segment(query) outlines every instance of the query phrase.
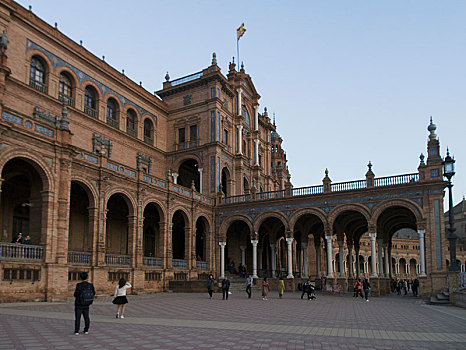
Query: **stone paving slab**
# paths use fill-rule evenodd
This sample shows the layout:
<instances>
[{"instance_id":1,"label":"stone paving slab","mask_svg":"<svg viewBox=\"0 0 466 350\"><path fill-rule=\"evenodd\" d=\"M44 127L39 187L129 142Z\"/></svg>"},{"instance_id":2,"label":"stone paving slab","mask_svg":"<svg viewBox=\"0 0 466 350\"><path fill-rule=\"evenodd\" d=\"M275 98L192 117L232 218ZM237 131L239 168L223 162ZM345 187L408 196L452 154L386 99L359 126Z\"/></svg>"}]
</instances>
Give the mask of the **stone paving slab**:
<instances>
[{"instance_id":1,"label":"stone paving slab","mask_svg":"<svg viewBox=\"0 0 466 350\"><path fill-rule=\"evenodd\" d=\"M369 303L347 296L340 297L319 295L316 301L301 300L298 293L294 294L289 293L281 300L272 296L269 301L263 301L257 296L250 300L241 294L232 295L228 301L219 300L218 294L210 301L205 294L160 294L141 296L130 296L125 319L115 319L115 307L111 303L111 298L97 300L91 307L91 327L89 335L73 336L73 303L30 303L0 304L0 349L114 349L118 348L135 349L386 349L466 349L466 310L445 306L428 306L416 299L391 296L373 299Z\"/></svg>"}]
</instances>

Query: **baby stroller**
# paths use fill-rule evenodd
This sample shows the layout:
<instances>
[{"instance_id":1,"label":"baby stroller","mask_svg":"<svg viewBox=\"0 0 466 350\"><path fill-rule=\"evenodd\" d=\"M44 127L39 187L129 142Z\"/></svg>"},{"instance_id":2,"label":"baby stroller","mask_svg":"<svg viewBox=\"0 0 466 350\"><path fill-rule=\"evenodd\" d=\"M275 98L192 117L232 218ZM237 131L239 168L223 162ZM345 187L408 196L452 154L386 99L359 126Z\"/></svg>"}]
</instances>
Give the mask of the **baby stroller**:
<instances>
[{"instance_id":1,"label":"baby stroller","mask_svg":"<svg viewBox=\"0 0 466 350\"><path fill-rule=\"evenodd\" d=\"M308 300L316 300L315 289L315 288L311 283L308 288Z\"/></svg>"}]
</instances>

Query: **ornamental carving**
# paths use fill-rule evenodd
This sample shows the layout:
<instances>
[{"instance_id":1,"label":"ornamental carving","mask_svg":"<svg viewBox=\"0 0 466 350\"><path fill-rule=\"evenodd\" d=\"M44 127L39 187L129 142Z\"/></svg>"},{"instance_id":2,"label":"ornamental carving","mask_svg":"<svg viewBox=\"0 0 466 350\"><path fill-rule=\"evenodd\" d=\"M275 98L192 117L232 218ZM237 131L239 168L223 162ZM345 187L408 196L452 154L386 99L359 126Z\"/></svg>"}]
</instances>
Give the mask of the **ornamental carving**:
<instances>
[{"instance_id":1,"label":"ornamental carving","mask_svg":"<svg viewBox=\"0 0 466 350\"><path fill-rule=\"evenodd\" d=\"M146 155L140 152L139 151L136 158L137 162L137 168L138 170L142 170L144 164L147 168L147 171L149 175L151 172L152 157Z\"/></svg>"},{"instance_id":2,"label":"ornamental carving","mask_svg":"<svg viewBox=\"0 0 466 350\"><path fill-rule=\"evenodd\" d=\"M52 116L49 111L45 110L41 111L39 107L35 106L34 108L33 115L34 120L41 122L45 124L54 128L57 128L59 125L59 120L61 119L57 116Z\"/></svg>"},{"instance_id":3,"label":"ornamental carving","mask_svg":"<svg viewBox=\"0 0 466 350\"><path fill-rule=\"evenodd\" d=\"M109 158L111 158L111 154L113 146L112 144L112 140L110 139L106 139L103 135L99 135L95 132L94 131L92 139L93 149L93 153L98 154L106 155Z\"/></svg>"}]
</instances>

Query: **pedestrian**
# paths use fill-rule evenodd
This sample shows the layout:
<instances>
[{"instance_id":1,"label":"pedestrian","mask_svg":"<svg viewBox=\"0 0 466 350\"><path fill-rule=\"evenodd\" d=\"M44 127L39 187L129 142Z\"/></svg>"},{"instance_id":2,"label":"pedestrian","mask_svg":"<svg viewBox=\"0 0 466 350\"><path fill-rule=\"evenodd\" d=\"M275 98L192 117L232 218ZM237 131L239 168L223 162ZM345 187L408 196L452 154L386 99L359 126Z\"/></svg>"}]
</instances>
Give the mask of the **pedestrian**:
<instances>
[{"instance_id":1,"label":"pedestrian","mask_svg":"<svg viewBox=\"0 0 466 350\"><path fill-rule=\"evenodd\" d=\"M366 279L365 278L362 284L362 287L364 291L364 296L367 303L369 301L368 297L369 297L370 286L371 288L369 281Z\"/></svg>"},{"instance_id":2,"label":"pedestrian","mask_svg":"<svg viewBox=\"0 0 466 350\"><path fill-rule=\"evenodd\" d=\"M24 238L23 244L30 245L31 243L31 239L29 233L27 236L26 234L25 240Z\"/></svg>"},{"instance_id":3,"label":"pedestrian","mask_svg":"<svg viewBox=\"0 0 466 350\"><path fill-rule=\"evenodd\" d=\"M118 306L117 311L116 318L120 318L123 319L124 315L125 307L128 302L126 295L128 289L132 287L130 283L125 280L127 279L121 278L120 279L115 289L114 295L115 299L111 302L114 304Z\"/></svg>"},{"instance_id":4,"label":"pedestrian","mask_svg":"<svg viewBox=\"0 0 466 350\"><path fill-rule=\"evenodd\" d=\"M400 280L398 280L396 289L397 291L397 295L401 295L402 283Z\"/></svg>"},{"instance_id":5,"label":"pedestrian","mask_svg":"<svg viewBox=\"0 0 466 350\"><path fill-rule=\"evenodd\" d=\"M213 293L215 286L215 281L212 274L210 274L208 280L207 287L210 298L211 300L212 298Z\"/></svg>"},{"instance_id":6,"label":"pedestrian","mask_svg":"<svg viewBox=\"0 0 466 350\"><path fill-rule=\"evenodd\" d=\"M283 297L285 289L284 281L282 277L279 278L278 286L278 290L279 298L282 299L283 299Z\"/></svg>"},{"instance_id":7,"label":"pedestrian","mask_svg":"<svg viewBox=\"0 0 466 350\"><path fill-rule=\"evenodd\" d=\"M407 283L406 278L403 282L403 287L404 295L407 295Z\"/></svg>"},{"instance_id":8,"label":"pedestrian","mask_svg":"<svg viewBox=\"0 0 466 350\"><path fill-rule=\"evenodd\" d=\"M417 297L418 295L419 281L416 277L416 279L414 279L412 287L413 295Z\"/></svg>"},{"instance_id":9,"label":"pedestrian","mask_svg":"<svg viewBox=\"0 0 466 350\"><path fill-rule=\"evenodd\" d=\"M95 295L95 290L93 284L88 282L88 272L81 272L80 275L81 282L77 284L74 294L75 300L75 335L79 335L80 323L81 315L83 316L85 324L84 329L84 334L88 334L89 330L90 323L89 312L89 307L92 303Z\"/></svg>"},{"instance_id":10,"label":"pedestrian","mask_svg":"<svg viewBox=\"0 0 466 350\"><path fill-rule=\"evenodd\" d=\"M246 293L248 294L248 298L251 298L252 293L252 289L253 279L251 275L252 274L249 274L247 279L246 280Z\"/></svg>"},{"instance_id":11,"label":"pedestrian","mask_svg":"<svg viewBox=\"0 0 466 350\"><path fill-rule=\"evenodd\" d=\"M262 283L262 300L267 300L267 295L270 290L269 284L266 277L264 277L264 279Z\"/></svg>"},{"instance_id":12,"label":"pedestrian","mask_svg":"<svg viewBox=\"0 0 466 350\"><path fill-rule=\"evenodd\" d=\"M309 279L309 285L307 290L307 294L308 300L314 300L316 299L315 290L315 286L313 286Z\"/></svg>"},{"instance_id":13,"label":"pedestrian","mask_svg":"<svg viewBox=\"0 0 466 350\"><path fill-rule=\"evenodd\" d=\"M222 282L222 286L223 300L228 300L229 291L230 285L230 281L229 281L227 276L225 276L223 281Z\"/></svg>"},{"instance_id":14,"label":"pedestrian","mask_svg":"<svg viewBox=\"0 0 466 350\"><path fill-rule=\"evenodd\" d=\"M355 297L361 296L361 298L363 298L362 289L362 284L360 279L358 279L355 284Z\"/></svg>"},{"instance_id":15,"label":"pedestrian","mask_svg":"<svg viewBox=\"0 0 466 350\"><path fill-rule=\"evenodd\" d=\"M12 243L21 244L22 244L23 240L21 231L20 234L19 232L16 238L13 238Z\"/></svg>"},{"instance_id":16,"label":"pedestrian","mask_svg":"<svg viewBox=\"0 0 466 350\"><path fill-rule=\"evenodd\" d=\"M310 286L310 281L309 279L303 284L302 289L301 299L303 299L303 297L307 292L308 294L308 290Z\"/></svg>"}]
</instances>

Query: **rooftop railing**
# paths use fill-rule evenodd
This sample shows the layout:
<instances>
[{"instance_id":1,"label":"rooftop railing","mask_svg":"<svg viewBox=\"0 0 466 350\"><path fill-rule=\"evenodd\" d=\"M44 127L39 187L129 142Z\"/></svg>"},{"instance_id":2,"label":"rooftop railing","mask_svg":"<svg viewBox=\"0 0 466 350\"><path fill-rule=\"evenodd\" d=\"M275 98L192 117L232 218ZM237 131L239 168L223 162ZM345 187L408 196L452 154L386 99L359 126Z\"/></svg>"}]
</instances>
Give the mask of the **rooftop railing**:
<instances>
[{"instance_id":1,"label":"rooftop railing","mask_svg":"<svg viewBox=\"0 0 466 350\"><path fill-rule=\"evenodd\" d=\"M145 257L144 255L143 260L143 265L153 267L162 267L162 259L158 257Z\"/></svg>"},{"instance_id":2,"label":"rooftop railing","mask_svg":"<svg viewBox=\"0 0 466 350\"><path fill-rule=\"evenodd\" d=\"M412 173L410 174L406 174L377 178L375 177L373 187L366 179L337 183L331 183L329 193L333 193L362 190L369 188L374 188L410 184L419 182L419 173ZM251 201L252 200L269 200L283 198L287 197L286 190L276 190L278 191L259 192L254 195L250 194L232 196L223 198L219 204L234 204ZM318 195L324 194L324 189L323 185L318 185L309 187L293 188L291 191L291 197Z\"/></svg>"},{"instance_id":3,"label":"rooftop railing","mask_svg":"<svg viewBox=\"0 0 466 350\"><path fill-rule=\"evenodd\" d=\"M203 76L203 72L199 72L177 79L176 79L170 82L171 86L175 86L191 81L199 78Z\"/></svg>"}]
</instances>

